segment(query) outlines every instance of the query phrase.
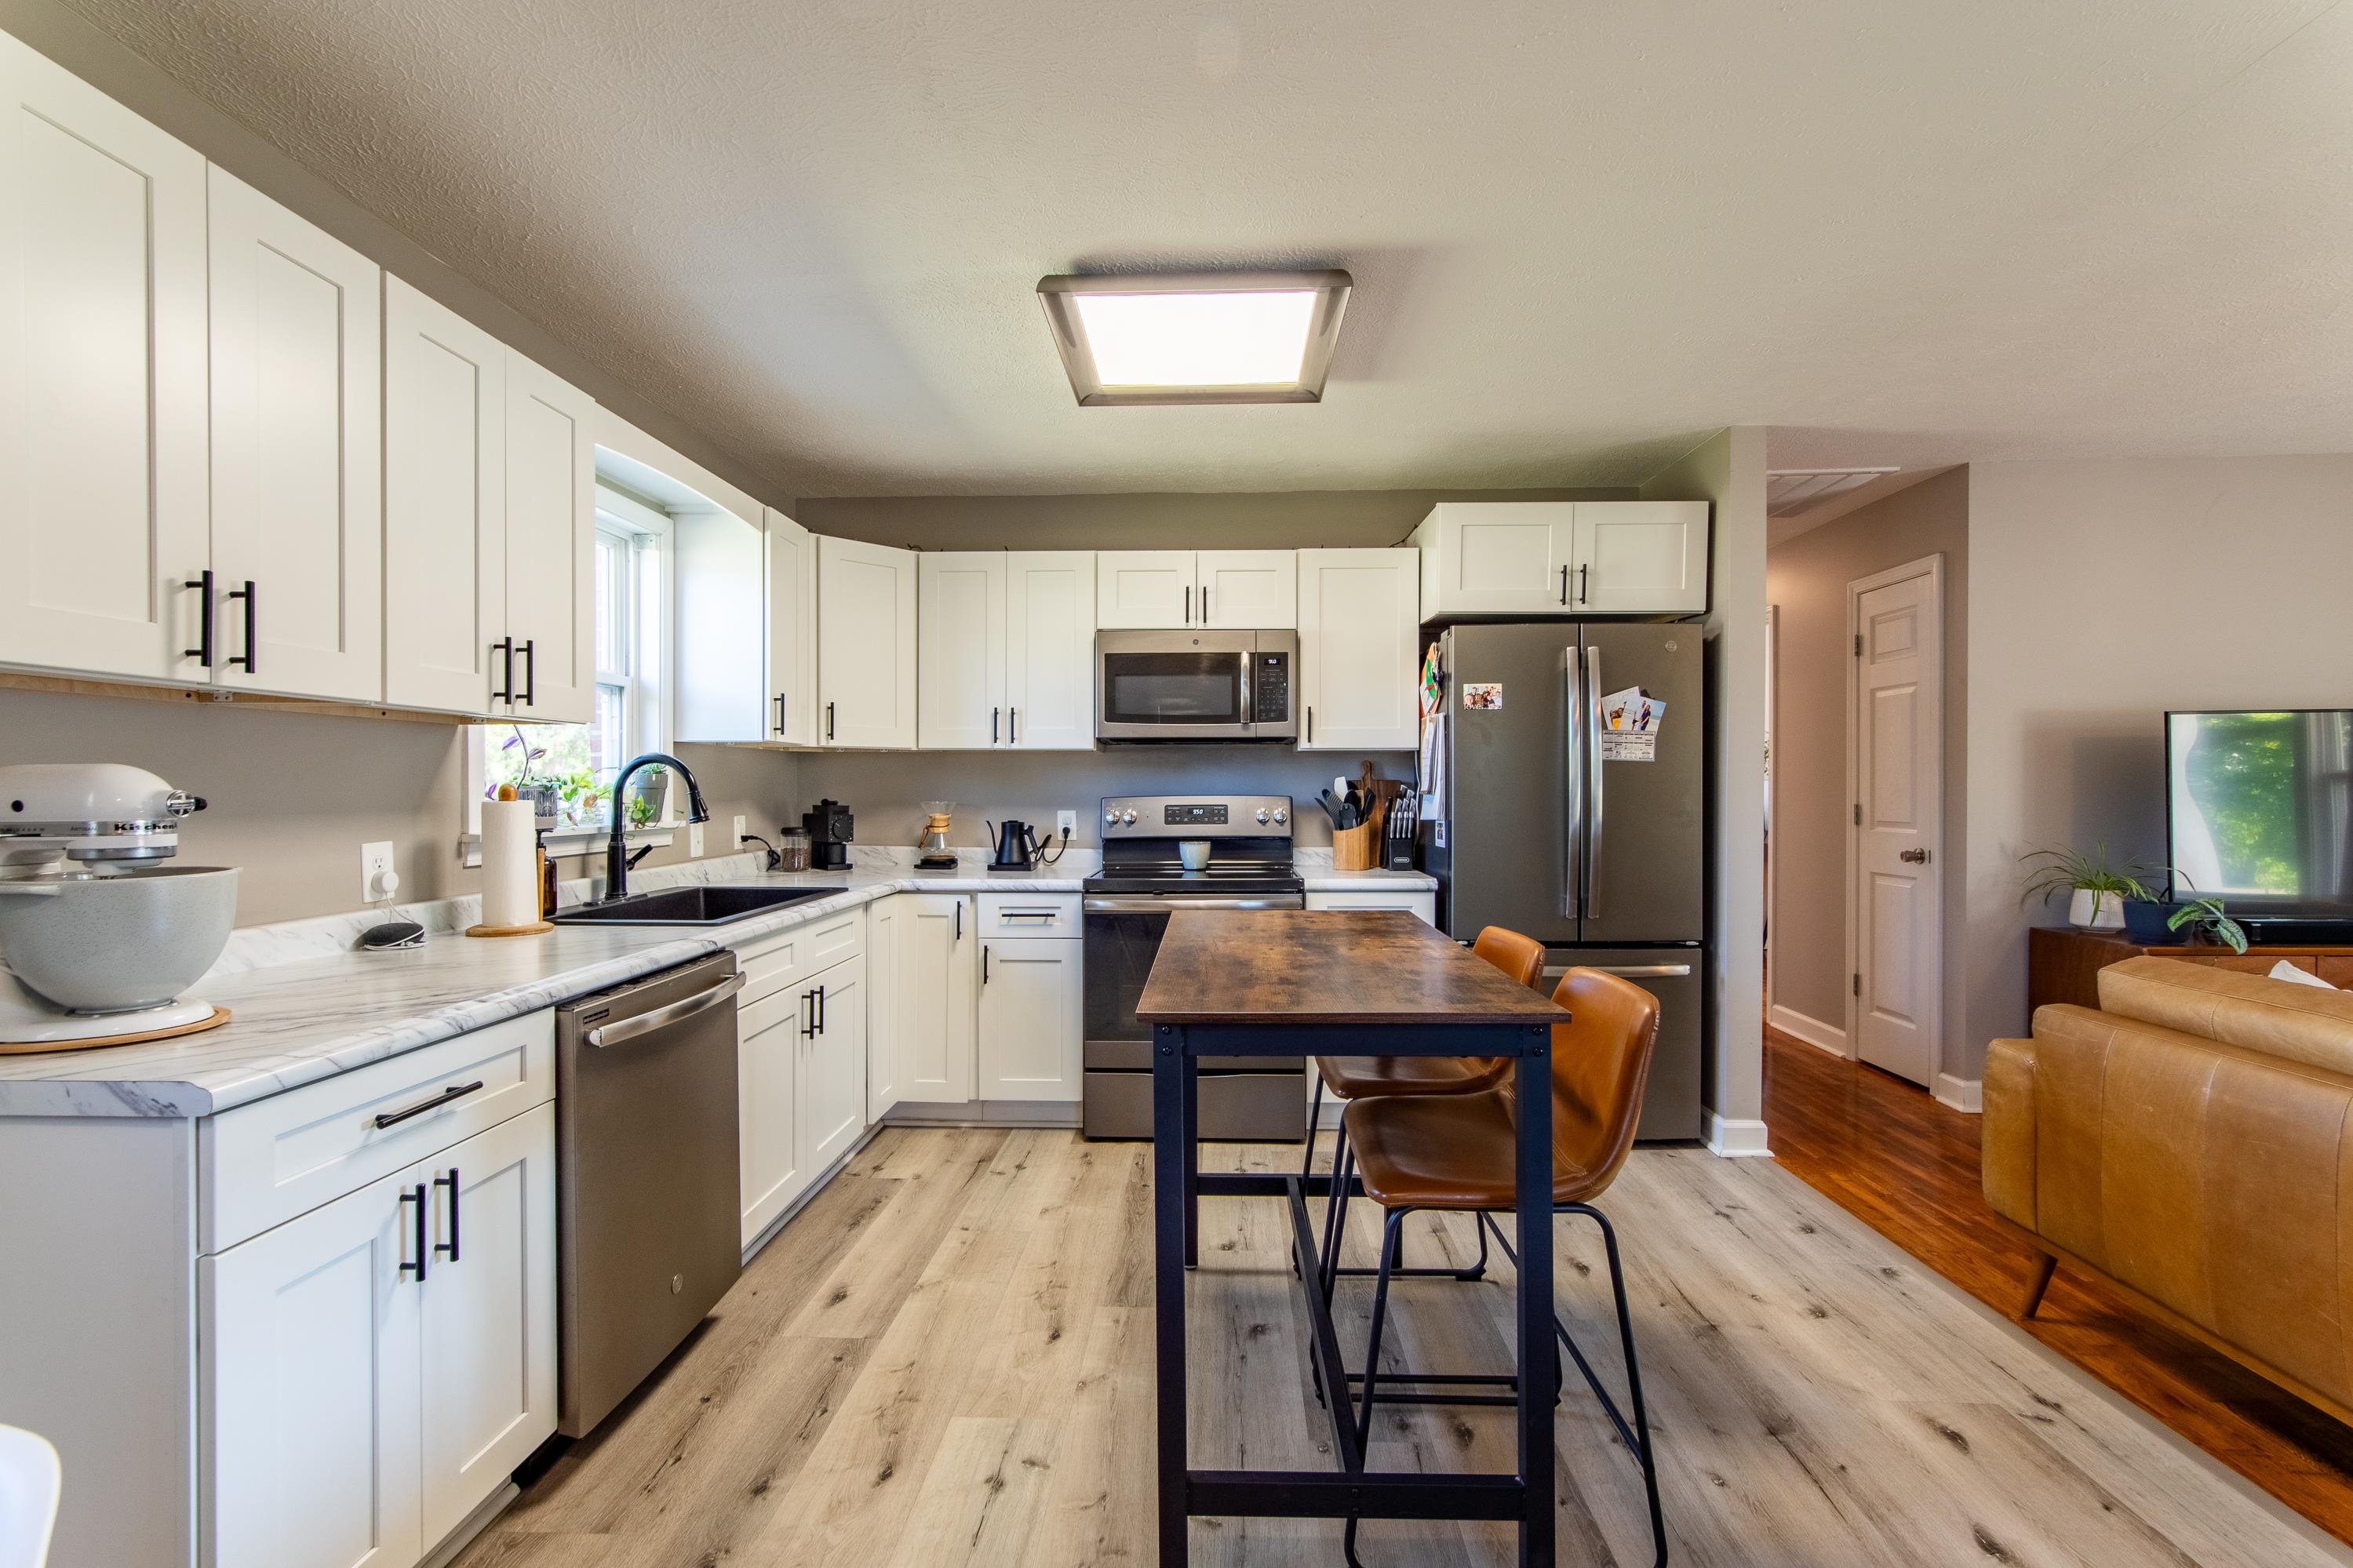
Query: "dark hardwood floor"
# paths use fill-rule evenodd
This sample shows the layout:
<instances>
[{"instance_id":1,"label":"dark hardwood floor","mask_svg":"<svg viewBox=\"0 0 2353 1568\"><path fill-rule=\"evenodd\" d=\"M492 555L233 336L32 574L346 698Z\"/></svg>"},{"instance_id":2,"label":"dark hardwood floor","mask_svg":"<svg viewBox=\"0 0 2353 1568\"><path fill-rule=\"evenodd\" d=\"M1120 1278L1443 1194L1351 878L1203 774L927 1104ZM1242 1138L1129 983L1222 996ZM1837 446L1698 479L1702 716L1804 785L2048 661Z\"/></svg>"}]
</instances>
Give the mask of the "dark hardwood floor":
<instances>
[{"instance_id":1,"label":"dark hardwood floor","mask_svg":"<svg viewBox=\"0 0 2353 1568\"><path fill-rule=\"evenodd\" d=\"M1764 1108L1771 1149L1780 1164L1969 1293L2007 1314L2015 1313L2031 1255L1997 1230L1979 1192L1979 1118L1946 1108L1922 1089L1872 1068L1848 1062L1767 1028ZM2153 1321L2098 1279L2063 1264L2029 1332L2322 1528L2353 1543L2353 1431L2203 1346Z\"/></svg>"}]
</instances>

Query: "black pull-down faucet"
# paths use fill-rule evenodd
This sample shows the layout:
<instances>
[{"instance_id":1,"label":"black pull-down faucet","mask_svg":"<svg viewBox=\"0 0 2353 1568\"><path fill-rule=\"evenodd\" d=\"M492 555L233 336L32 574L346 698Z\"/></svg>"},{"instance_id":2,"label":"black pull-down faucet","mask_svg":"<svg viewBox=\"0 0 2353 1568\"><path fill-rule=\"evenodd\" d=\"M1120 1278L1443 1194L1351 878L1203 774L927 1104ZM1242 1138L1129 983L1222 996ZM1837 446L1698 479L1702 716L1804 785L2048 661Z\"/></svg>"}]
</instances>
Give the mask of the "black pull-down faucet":
<instances>
[{"instance_id":1,"label":"black pull-down faucet","mask_svg":"<svg viewBox=\"0 0 2353 1568\"><path fill-rule=\"evenodd\" d=\"M692 773L671 754L655 752L639 755L624 763L616 776L611 789L611 828L607 849L606 902L626 897L628 871L632 861L626 846L626 787L632 774L642 767L657 763L669 769L683 780L688 793L689 823L707 823L709 813Z\"/></svg>"}]
</instances>

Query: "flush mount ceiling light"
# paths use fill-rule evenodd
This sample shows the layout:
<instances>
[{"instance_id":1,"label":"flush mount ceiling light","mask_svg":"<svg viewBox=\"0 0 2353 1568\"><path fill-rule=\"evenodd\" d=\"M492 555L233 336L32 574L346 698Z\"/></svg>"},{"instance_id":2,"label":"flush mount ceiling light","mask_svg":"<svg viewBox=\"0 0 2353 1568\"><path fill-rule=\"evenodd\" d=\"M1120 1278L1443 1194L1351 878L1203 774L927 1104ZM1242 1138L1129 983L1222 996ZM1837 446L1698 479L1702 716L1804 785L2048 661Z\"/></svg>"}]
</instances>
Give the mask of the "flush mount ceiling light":
<instances>
[{"instance_id":1,"label":"flush mount ceiling light","mask_svg":"<svg viewBox=\"0 0 2353 1568\"><path fill-rule=\"evenodd\" d=\"M1352 282L1345 270L1299 273L1215 273L1140 276L1060 276L1042 279L1037 289L1077 399L1082 406L1319 402Z\"/></svg>"}]
</instances>

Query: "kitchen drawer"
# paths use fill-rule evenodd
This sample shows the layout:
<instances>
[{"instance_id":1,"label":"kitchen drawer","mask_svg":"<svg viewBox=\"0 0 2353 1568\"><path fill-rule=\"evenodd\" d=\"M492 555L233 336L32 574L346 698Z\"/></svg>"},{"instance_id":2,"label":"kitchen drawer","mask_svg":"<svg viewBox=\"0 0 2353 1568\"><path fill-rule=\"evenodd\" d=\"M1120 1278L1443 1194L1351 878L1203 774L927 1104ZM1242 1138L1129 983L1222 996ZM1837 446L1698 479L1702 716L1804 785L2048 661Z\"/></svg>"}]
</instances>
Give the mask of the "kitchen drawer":
<instances>
[{"instance_id":1,"label":"kitchen drawer","mask_svg":"<svg viewBox=\"0 0 2353 1568\"><path fill-rule=\"evenodd\" d=\"M554 1012L544 1010L472 1032L204 1119L199 1127L199 1252L216 1253L554 1098ZM377 1117L392 1116L470 1085L480 1085L436 1108L379 1128Z\"/></svg>"},{"instance_id":2,"label":"kitchen drawer","mask_svg":"<svg viewBox=\"0 0 2353 1568\"><path fill-rule=\"evenodd\" d=\"M863 952L867 906L823 916L807 924L733 946L745 983L739 998L739 1006L746 1008L765 997Z\"/></svg>"},{"instance_id":3,"label":"kitchen drawer","mask_svg":"<svg viewBox=\"0 0 2353 1568\"><path fill-rule=\"evenodd\" d=\"M978 934L985 940L1046 938L1077 939L1082 937L1080 894L1052 894L983 893L977 899Z\"/></svg>"},{"instance_id":4,"label":"kitchen drawer","mask_svg":"<svg viewBox=\"0 0 2353 1568\"><path fill-rule=\"evenodd\" d=\"M1394 883L1388 885L1342 890L1309 890L1305 896L1305 907L1310 910L1391 910L1411 913L1428 923L1435 924L1436 889L1421 885Z\"/></svg>"}]
</instances>

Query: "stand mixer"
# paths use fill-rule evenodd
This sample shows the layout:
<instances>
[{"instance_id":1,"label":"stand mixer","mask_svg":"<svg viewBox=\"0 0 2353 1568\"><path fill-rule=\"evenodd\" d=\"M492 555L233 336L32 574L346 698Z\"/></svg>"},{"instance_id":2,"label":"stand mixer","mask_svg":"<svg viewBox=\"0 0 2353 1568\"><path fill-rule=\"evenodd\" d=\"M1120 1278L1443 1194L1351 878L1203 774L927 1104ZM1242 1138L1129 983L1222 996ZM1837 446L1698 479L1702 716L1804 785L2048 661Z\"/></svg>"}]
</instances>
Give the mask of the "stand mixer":
<instances>
[{"instance_id":1,"label":"stand mixer","mask_svg":"<svg viewBox=\"0 0 2353 1568\"><path fill-rule=\"evenodd\" d=\"M160 865L177 854L179 823L206 804L145 771L118 764L27 764L0 768L0 1052L69 1048L84 1043L119 1043L195 1032L227 1021L227 1010L179 995L217 960L234 925L237 870Z\"/></svg>"}]
</instances>

